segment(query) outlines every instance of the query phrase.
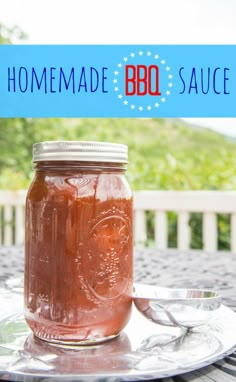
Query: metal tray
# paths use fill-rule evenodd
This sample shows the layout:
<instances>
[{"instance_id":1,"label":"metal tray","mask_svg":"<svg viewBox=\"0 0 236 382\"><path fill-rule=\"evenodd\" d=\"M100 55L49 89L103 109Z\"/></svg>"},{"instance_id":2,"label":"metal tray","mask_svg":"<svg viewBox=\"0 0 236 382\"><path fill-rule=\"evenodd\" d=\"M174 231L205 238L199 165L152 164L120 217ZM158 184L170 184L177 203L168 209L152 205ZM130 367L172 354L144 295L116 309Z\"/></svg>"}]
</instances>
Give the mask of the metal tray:
<instances>
[{"instance_id":1,"label":"metal tray","mask_svg":"<svg viewBox=\"0 0 236 382\"><path fill-rule=\"evenodd\" d=\"M70 348L58 348L34 338L24 321L23 314L23 298L21 289L11 290L7 289L0 289L0 303L2 307L0 315L0 379L8 381L51 381L131 381L146 380L172 376L200 368L216 361L233 352L236 342L236 314L228 308L222 305L209 324L182 336L180 329L163 327L147 321L134 307L131 319L128 325L118 338L97 346Z\"/></svg>"}]
</instances>

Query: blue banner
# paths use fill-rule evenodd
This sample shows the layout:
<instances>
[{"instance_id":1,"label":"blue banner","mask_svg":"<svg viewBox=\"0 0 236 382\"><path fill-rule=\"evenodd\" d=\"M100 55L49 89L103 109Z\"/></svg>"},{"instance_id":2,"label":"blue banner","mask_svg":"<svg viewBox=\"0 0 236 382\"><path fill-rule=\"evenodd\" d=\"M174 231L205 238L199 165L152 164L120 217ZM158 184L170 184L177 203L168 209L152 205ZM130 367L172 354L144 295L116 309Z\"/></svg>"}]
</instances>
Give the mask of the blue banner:
<instances>
[{"instance_id":1,"label":"blue banner","mask_svg":"<svg viewBox=\"0 0 236 382\"><path fill-rule=\"evenodd\" d=\"M0 50L0 117L139 117L143 118L152 117L236 117L236 45L228 46L212 45L196 45L90 45L46 46L34 45L1 45Z\"/></svg>"}]
</instances>

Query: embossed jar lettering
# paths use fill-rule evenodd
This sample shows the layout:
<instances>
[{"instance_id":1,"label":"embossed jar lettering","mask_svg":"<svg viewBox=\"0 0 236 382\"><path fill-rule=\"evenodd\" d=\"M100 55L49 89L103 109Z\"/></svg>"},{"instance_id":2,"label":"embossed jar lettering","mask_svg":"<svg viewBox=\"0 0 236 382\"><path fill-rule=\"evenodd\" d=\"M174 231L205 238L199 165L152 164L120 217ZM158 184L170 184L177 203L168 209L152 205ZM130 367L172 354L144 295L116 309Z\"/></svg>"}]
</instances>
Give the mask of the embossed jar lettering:
<instances>
[{"instance_id":1,"label":"embossed jar lettering","mask_svg":"<svg viewBox=\"0 0 236 382\"><path fill-rule=\"evenodd\" d=\"M25 266L25 318L35 335L42 339L57 343L75 343L85 344L100 342L118 335L128 321L131 312L132 278L132 194L124 175L127 159L127 146L114 144L90 142L45 142L34 145L33 158L36 174L28 193L26 207L26 243Z\"/></svg>"}]
</instances>

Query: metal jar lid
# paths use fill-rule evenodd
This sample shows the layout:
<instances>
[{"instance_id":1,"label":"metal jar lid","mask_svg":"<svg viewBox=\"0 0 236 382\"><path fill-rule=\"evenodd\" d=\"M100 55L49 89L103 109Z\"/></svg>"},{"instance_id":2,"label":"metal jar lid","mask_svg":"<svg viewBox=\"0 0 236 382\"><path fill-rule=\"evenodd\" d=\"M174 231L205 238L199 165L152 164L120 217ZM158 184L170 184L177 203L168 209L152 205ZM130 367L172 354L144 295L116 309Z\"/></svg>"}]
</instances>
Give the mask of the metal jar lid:
<instances>
[{"instance_id":1,"label":"metal jar lid","mask_svg":"<svg viewBox=\"0 0 236 382\"><path fill-rule=\"evenodd\" d=\"M128 163L128 149L127 145L103 142L81 141L46 141L33 144L33 162L48 161L88 161L101 162L124 163Z\"/></svg>"}]
</instances>

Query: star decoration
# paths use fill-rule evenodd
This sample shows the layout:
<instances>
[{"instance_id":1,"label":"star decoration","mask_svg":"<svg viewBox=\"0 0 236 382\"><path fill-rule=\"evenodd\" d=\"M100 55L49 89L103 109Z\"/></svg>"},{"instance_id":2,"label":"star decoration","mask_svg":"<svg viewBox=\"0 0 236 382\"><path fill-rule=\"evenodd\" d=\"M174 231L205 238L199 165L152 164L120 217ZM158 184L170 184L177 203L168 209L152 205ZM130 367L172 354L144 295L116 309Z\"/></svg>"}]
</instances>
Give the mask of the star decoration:
<instances>
[{"instance_id":1,"label":"star decoration","mask_svg":"<svg viewBox=\"0 0 236 382\"><path fill-rule=\"evenodd\" d=\"M138 110L141 112L146 110L150 111L155 108L160 108L161 104L166 102L168 100L168 96L171 95L171 89L173 85L172 80L173 76L171 73L171 67L166 64L166 60L160 58L158 54L150 50L146 50L142 51L141 49L138 51L130 51L128 55L123 57L122 61L117 64L117 69L113 72L114 74L113 80L114 86L114 90L118 99L120 99L123 105L132 110ZM164 66L161 70L163 70L167 73L163 75L167 80L167 88L163 89L162 97L158 98L159 102L145 103L151 101L147 101L138 105L133 104L125 98L124 90L123 89L123 85L120 85L120 80L121 80L120 76L122 76L123 72L120 68L125 68L125 64L128 60L130 63L132 58L136 61L135 56L138 60L138 57L144 56L150 57L156 60L160 59L160 63ZM117 83L119 79L119 84Z\"/></svg>"}]
</instances>

